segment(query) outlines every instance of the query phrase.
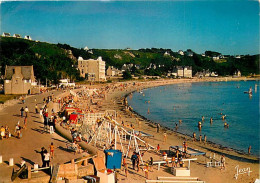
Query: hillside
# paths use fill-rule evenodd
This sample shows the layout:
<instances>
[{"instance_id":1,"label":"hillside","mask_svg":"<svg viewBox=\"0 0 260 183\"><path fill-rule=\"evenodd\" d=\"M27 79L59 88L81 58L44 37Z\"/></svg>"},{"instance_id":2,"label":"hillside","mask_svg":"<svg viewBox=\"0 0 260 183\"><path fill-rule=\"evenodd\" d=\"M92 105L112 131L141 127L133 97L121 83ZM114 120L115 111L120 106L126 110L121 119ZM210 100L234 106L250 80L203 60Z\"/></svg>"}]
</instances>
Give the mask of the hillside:
<instances>
[{"instance_id":1,"label":"hillside","mask_svg":"<svg viewBox=\"0 0 260 183\"><path fill-rule=\"evenodd\" d=\"M46 79L51 80L56 84L61 77L65 78L78 79L79 75L78 71L72 66L76 64L76 61L69 58L66 50L60 48L56 45L47 43L31 41L27 40L8 37L1 37L0 62L1 67L2 65L1 71L4 75L5 65L34 65L34 73L37 79L39 79L44 83Z\"/></svg>"},{"instance_id":2,"label":"hillside","mask_svg":"<svg viewBox=\"0 0 260 183\"><path fill-rule=\"evenodd\" d=\"M80 55L85 59L92 58L96 59L100 55L106 62L106 67L113 66L120 69L125 64L134 64L130 72L136 76L145 74L148 75L165 75L176 66L192 66L193 70L193 75L199 71L208 70L212 72L216 72L221 76L232 75L237 69L241 71L242 75L248 75L251 73L259 74L259 55L247 55L240 58L236 58L232 56L225 55L226 58L213 61L212 57L220 53L217 52L207 51L205 57L190 50L184 51L185 55L181 55L169 49L156 48L133 50L111 49L95 49L87 51L72 47L66 44L53 44L42 42L38 42L8 37L1 37L0 52L1 58L0 56L1 73L4 74L5 65L33 65L36 78L41 80L42 84L47 79L56 84L60 78L69 78L73 80L81 80L79 73L76 68L77 63L77 59ZM194 56L186 56L191 52Z\"/></svg>"}]
</instances>

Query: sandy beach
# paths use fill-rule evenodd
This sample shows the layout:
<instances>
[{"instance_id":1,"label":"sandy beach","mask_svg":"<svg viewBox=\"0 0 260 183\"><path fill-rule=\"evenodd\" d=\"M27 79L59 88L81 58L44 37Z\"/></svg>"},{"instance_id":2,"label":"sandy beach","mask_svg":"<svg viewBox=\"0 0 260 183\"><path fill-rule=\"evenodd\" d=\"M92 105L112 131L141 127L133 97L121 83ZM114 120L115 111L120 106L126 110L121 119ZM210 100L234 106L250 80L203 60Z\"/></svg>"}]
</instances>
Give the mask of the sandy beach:
<instances>
[{"instance_id":1,"label":"sandy beach","mask_svg":"<svg viewBox=\"0 0 260 183\"><path fill-rule=\"evenodd\" d=\"M177 133L168 129L162 129L160 133L156 133L156 124L153 124L142 117L134 113L125 111L125 106L121 105L120 104L124 96L134 91L149 87L152 87L170 84L189 82L202 82L218 81L237 80L241 80L241 78L220 78L215 79L207 79L203 80L197 79L184 79L176 80L147 82L135 87L136 88L130 87L122 91L115 91L108 94L108 98L102 106L104 110L108 108L116 110L126 125L134 125L136 130L143 131L155 136L146 140L155 146L156 144L160 144L162 150L168 150L171 145L182 145L183 141L187 138L188 146L206 152L206 156L197 156L198 160L191 163L191 176L198 177L202 180L212 183L227 182L254 182L259 176L259 167L258 158L244 154L238 153L228 147L224 148L217 144L211 143L207 143L193 142L191 137ZM226 158L226 170L220 170L220 168L210 167L206 167L207 162L211 161L211 157L215 156L219 160L222 154L224 154ZM119 182L144 182L144 172L138 173L141 176L136 176L136 172L133 172L127 179L122 175ZM150 172L149 179L157 179L158 176L172 176L170 172L170 168L166 166L158 171ZM235 180L235 175L239 166L239 169L246 168L250 168L251 172L250 175L246 174L237 175L239 176ZM154 153L146 154L144 159L148 161L150 156L153 156L155 161L163 158ZM163 132L166 131L168 139L166 143L163 143ZM142 124L136 123L136 117L141 123ZM209 140L214 142L214 138Z\"/></svg>"},{"instance_id":2,"label":"sandy beach","mask_svg":"<svg viewBox=\"0 0 260 183\"><path fill-rule=\"evenodd\" d=\"M172 130L161 127L160 133L156 133L156 124L150 122L137 114L126 109L126 107L123 103L125 96L131 93L145 88L187 82L207 82L214 81L243 80L247 78L211 78L207 79L184 79L166 80L144 81L132 81L121 83L115 83L91 85L86 85L83 87L100 89L108 86L111 88L116 87L107 91L105 98L97 105L91 105L89 100L82 100L77 104L81 106L89 106L95 112L110 110L115 110L117 113L117 119L118 123L124 122L126 128L133 126L135 130L139 130L154 136L143 139L148 143L155 147L160 144L161 152L169 150L169 146L177 145L181 145L185 139L189 147L205 152L206 156L196 156L197 160L191 162L191 176L210 183L227 183L231 182L252 183L259 177L259 162L257 157L239 153L229 148L224 148L219 145L212 143L207 143L193 142L191 137L177 133ZM15 163L19 164L21 160L25 160L28 164L40 163L40 156L34 152L44 146L48 147L49 143L54 141L57 147L61 147L57 150L57 155L53 163L57 162L62 163L69 161L70 159L80 157L80 154L74 155L63 150L63 148L67 140L61 137L57 134L45 134L39 133L42 129L42 123L37 115L32 114L29 119L28 128L23 134L23 138L19 139L10 139L1 141L0 152L6 162L11 157L15 158ZM131 160L127 157L128 171L128 178L125 175L123 166L119 173L118 182L122 183L133 182L146 182L145 173L141 170L138 172L132 169ZM19 118L19 108L23 105L19 104L19 107L15 106L9 106L0 111L1 119L1 125L4 125L12 113L9 126L13 127ZM153 171L149 170L149 179L156 180L158 176L173 177L170 165L161 166L160 170L157 170L157 165L153 165ZM226 156L226 169L221 171L219 167L206 167L207 162L211 161L213 157L219 160L222 154ZM5 164L1 164L0 169L2 173L0 177L1 182L9 182L12 168ZM153 156L154 161L163 159L162 155L157 153L153 150L145 153L143 157L145 163ZM38 103L41 104L42 98L49 94L42 94L37 96L26 99L30 111L33 111L35 103L33 99L37 98ZM237 179L234 178L237 172L245 168L246 171L250 167L250 173L238 174ZM70 95L69 92L58 92L54 92L55 97ZM163 142L163 134L165 131L167 135L167 141ZM128 157L131 157L133 152L131 149ZM214 138L209 140L214 142ZM103 151L100 147L98 151Z\"/></svg>"}]
</instances>

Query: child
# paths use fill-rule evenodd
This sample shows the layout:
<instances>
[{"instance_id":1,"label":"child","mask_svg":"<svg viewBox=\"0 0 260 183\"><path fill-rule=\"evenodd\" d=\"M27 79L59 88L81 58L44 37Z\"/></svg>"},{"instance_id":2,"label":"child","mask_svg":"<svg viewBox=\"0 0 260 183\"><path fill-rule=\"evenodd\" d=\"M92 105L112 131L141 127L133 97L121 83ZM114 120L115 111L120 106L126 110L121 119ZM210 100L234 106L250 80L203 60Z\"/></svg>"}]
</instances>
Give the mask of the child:
<instances>
[{"instance_id":1,"label":"child","mask_svg":"<svg viewBox=\"0 0 260 183\"><path fill-rule=\"evenodd\" d=\"M54 151L55 145L54 147L53 143L52 141L50 147L49 145L50 150L50 154L51 158L54 158Z\"/></svg>"},{"instance_id":2,"label":"child","mask_svg":"<svg viewBox=\"0 0 260 183\"><path fill-rule=\"evenodd\" d=\"M145 176L147 180L148 178L148 164L146 164L143 170L145 172Z\"/></svg>"}]
</instances>

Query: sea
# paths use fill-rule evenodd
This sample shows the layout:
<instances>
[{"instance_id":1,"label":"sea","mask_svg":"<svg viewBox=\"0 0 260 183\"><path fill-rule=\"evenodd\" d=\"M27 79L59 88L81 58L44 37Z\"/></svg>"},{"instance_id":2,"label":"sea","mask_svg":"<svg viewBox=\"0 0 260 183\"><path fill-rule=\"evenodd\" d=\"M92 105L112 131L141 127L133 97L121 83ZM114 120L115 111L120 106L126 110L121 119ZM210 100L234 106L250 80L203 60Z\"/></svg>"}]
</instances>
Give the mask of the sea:
<instances>
[{"instance_id":1,"label":"sea","mask_svg":"<svg viewBox=\"0 0 260 183\"><path fill-rule=\"evenodd\" d=\"M259 81L226 81L221 82L206 82L188 83L176 84L145 89L141 91L137 91L128 96L128 102L135 112L155 123L159 123L163 126L168 127L175 130L175 125L178 124L178 132L191 136L195 132L198 140L200 134L201 136L207 135L207 140L225 147L243 152L247 152L250 145L252 148L251 153L259 157L259 85ZM202 123L202 129L199 131L197 122L202 121L202 115L206 119ZM252 86L252 96L245 92ZM224 127L225 122L230 125L228 129ZM210 122L210 117L214 118L212 124ZM225 120L221 120L223 115L226 115ZM179 124L179 120L183 120L181 124ZM171 144L174 145L182 145L180 144Z\"/></svg>"}]
</instances>

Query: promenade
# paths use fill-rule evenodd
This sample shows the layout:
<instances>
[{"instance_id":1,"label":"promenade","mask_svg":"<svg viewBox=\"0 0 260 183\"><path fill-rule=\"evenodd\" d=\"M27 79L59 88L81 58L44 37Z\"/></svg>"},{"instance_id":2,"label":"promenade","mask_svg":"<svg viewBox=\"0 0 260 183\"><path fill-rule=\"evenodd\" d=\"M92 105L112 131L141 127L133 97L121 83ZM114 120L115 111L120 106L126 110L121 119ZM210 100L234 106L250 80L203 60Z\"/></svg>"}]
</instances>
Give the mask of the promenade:
<instances>
[{"instance_id":1,"label":"promenade","mask_svg":"<svg viewBox=\"0 0 260 183\"><path fill-rule=\"evenodd\" d=\"M49 151L49 145L53 142L56 148L54 152L56 156L51 160L51 164L67 162L74 158L80 157L82 155L72 153L65 150L67 140L63 138L56 134L43 133L43 123L41 119L40 120L40 115L35 113L35 106L36 102L39 108L43 106L43 98L48 96L52 94L52 93L56 96L63 93L59 91L55 91L33 96L29 96L25 101L25 104L19 103L15 105L6 107L0 111L0 126L8 125L11 133L14 134L15 126L19 120L22 127L23 125L23 118L20 117L20 108L26 106L29 108L29 112L27 125L27 129L22 129L22 137L19 139L12 136L11 138L7 139L0 140L0 154L3 158L3 163L0 164L0 183L11 182L11 177L13 168L18 169L18 165L19 165L23 159L28 165L39 164L39 166L42 166L41 155L37 152L41 151L41 147L45 147ZM9 166L9 159L14 157L14 166L12 167ZM52 107L57 105L50 102L48 111L51 111ZM14 182L21 182L21 179L17 178ZM48 179L42 179L41 182L48 182Z\"/></svg>"}]
</instances>

